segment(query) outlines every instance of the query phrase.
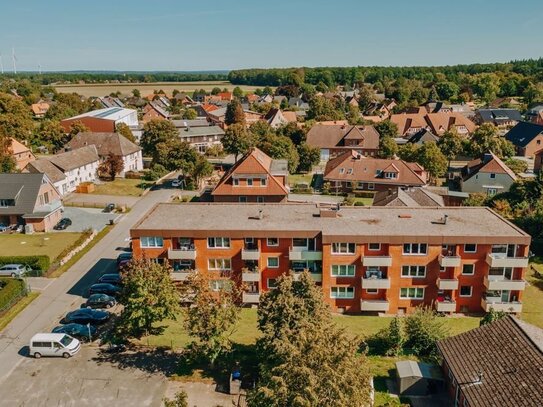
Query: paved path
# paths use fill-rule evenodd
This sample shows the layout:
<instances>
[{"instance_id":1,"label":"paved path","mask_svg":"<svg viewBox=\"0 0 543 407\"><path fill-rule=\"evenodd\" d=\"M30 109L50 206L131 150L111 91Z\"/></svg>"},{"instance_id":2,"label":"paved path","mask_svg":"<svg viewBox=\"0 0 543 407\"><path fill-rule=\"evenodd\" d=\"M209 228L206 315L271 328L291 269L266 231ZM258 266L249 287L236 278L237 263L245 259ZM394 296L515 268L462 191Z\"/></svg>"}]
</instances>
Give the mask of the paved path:
<instances>
[{"instance_id":1,"label":"paved path","mask_svg":"<svg viewBox=\"0 0 543 407\"><path fill-rule=\"evenodd\" d=\"M10 395L11 388L4 384L5 380L23 361L28 360L25 355L29 341L34 334L48 329L57 322L69 311L80 306L82 302L81 296L100 274L106 271L114 271L116 257L118 253L118 249L127 246L126 239L129 235L129 229L138 220L156 203L167 201L171 195L171 190L165 189L158 189L149 193L135 204L130 212L124 216L111 232L100 241L69 270L41 290L41 295L20 313L0 334L0 395ZM20 400L24 399L24 394L19 394Z\"/></svg>"}]
</instances>

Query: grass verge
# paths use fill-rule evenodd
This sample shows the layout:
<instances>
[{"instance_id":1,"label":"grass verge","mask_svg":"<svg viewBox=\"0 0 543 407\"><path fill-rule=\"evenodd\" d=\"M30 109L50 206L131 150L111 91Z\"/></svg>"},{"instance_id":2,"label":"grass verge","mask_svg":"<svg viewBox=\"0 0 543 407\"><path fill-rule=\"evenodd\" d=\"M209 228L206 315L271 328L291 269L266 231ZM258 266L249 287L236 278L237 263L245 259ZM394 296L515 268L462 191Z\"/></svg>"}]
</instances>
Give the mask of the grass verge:
<instances>
[{"instance_id":1,"label":"grass verge","mask_svg":"<svg viewBox=\"0 0 543 407\"><path fill-rule=\"evenodd\" d=\"M102 184L98 184L95 189L91 194L107 195L122 196L134 196L138 197L141 196L144 190L149 187L153 184L142 180L136 179L130 179L118 178L113 181L107 181Z\"/></svg>"},{"instance_id":2,"label":"grass verge","mask_svg":"<svg viewBox=\"0 0 543 407\"><path fill-rule=\"evenodd\" d=\"M67 247L75 243L82 233L62 232L64 233L48 233L28 235L29 234L4 234L0 236L0 256L23 256L48 255L52 263Z\"/></svg>"},{"instance_id":3,"label":"grass verge","mask_svg":"<svg viewBox=\"0 0 543 407\"><path fill-rule=\"evenodd\" d=\"M2 331L19 313L35 299L39 296L39 293L31 292L26 296L22 297L20 301L19 301L4 314L0 318L0 331Z\"/></svg>"}]
</instances>

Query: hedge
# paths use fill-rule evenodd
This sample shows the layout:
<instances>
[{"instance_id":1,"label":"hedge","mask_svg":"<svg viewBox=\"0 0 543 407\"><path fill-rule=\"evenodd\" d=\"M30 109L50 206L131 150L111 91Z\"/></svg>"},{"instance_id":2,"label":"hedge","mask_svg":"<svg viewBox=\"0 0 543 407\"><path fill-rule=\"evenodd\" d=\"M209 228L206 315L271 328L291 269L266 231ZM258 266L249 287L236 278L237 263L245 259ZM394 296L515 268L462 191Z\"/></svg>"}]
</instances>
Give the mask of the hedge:
<instances>
[{"instance_id":1,"label":"hedge","mask_svg":"<svg viewBox=\"0 0 543 407\"><path fill-rule=\"evenodd\" d=\"M35 256L0 256L0 266L8 264L21 264L29 266L33 270L37 271L39 275L40 275L48 270L50 266L50 260L48 256L44 255L37 255Z\"/></svg>"},{"instance_id":2,"label":"hedge","mask_svg":"<svg viewBox=\"0 0 543 407\"><path fill-rule=\"evenodd\" d=\"M10 278L0 279L0 280L7 284L0 290L0 313L7 310L13 304L15 300L21 297L26 293L26 289L24 281L16 279Z\"/></svg>"}]
</instances>

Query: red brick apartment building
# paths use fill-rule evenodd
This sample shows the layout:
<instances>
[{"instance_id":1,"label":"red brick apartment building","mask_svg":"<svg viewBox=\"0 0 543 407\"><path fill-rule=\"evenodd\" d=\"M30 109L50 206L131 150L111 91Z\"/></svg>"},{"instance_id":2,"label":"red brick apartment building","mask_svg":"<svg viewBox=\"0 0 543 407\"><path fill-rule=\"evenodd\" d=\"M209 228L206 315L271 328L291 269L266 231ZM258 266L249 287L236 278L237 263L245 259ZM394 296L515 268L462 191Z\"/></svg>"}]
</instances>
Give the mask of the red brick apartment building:
<instances>
[{"instance_id":1,"label":"red brick apartment building","mask_svg":"<svg viewBox=\"0 0 543 407\"><path fill-rule=\"evenodd\" d=\"M171 277L181 281L187 278L190 270L209 273L219 286L225 277L246 283L243 301L247 304L258 304L260 294L274 287L277 277L293 269L295 275L307 268L334 311L356 313L362 312L407 313L422 304L434 305L439 312L478 312L491 309L517 313L521 311L530 240L527 234L488 208L466 207L429 208L367 207L352 207L336 210L320 208L312 204L251 204L158 204L131 229L134 256L170 262L175 270Z\"/></svg>"}]
</instances>

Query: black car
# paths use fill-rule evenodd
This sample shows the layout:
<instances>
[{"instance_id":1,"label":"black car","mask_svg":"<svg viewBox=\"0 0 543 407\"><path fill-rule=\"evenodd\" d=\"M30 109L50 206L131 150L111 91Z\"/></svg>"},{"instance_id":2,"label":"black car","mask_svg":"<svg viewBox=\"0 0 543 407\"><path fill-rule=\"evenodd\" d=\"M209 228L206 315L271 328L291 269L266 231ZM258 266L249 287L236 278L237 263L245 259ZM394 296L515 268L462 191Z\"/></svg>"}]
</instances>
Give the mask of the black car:
<instances>
[{"instance_id":1,"label":"black car","mask_svg":"<svg viewBox=\"0 0 543 407\"><path fill-rule=\"evenodd\" d=\"M132 258L132 253L128 252L122 252L124 253L120 253L117 257L117 267L122 262L130 261Z\"/></svg>"},{"instance_id":2,"label":"black car","mask_svg":"<svg viewBox=\"0 0 543 407\"><path fill-rule=\"evenodd\" d=\"M114 203L109 203L109 205L108 203L104 209L104 212L109 213L115 210L115 206L116 207Z\"/></svg>"},{"instance_id":3,"label":"black car","mask_svg":"<svg viewBox=\"0 0 543 407\"><path fill-rule=\"evenodd\" d=\"M98 308L109 308L113 307L116 303L116 299L114 297L104 294L92 294L88 299L83 305L84 308L91 308L95 309Z\"/></svg>"},{"instance_id":4,"label":"black car","mask_svg":"<svg viewBox=\"0 0 543 407\"><path fill-rule=\"evenodd\" d=\"M89 325L89 326L76 323L69 323L67 324L58 326L53 329L51 333L63 333L84 341L88 341L95 337L97 330L96 326ZM90 338L88 337L90 333Z\"/></svg>"},{"instance_id":5,"label":"black car","mask_svg":"<svg viewBox=\"0 0 543 407\"><path fill-rule=\"evenodd\" d=\"M71 219L67 218L62 218L54 227L55 230L65 230L68 226L72 225L72 223Z\"/></svg>"},{"instance_id":6,"label":"black car","mask_svg":"<svg viewBox=\"0 0 543 407\"><path fill-rule=\"evenodd\" d=\"M100 277L98 281L98 283L107 283L115 285L120 286L122 285L121 280L121 275L117 273L113 273L109 274L105 274Z\"/></svg>"},{"instance_id":7,"label":"black car","mask_svg":"<svg viewBox=\"0 0 543 407\"><path fill-rule=\"evenodd\" d=\"M96 310L87 308L76 310L68 313L64 319L62 323L67 324L73 323L82 324L88 324L86 323L95 324L99 324L104 323L110 318L110 314L105 311Z\"/></svg>"},{"instance_id":8,"label":"black car","mask_svg":"<svg viewBox=\"0 0 543 407\"><path fill-rule=\"evenodd\" d=\"M98 283L92 285L89 290L89 295L100 293L98 294L105 294L113 296L117 296L120 292L121 291L121 287L108 283Z\"/></svg>"}]
</instances>

